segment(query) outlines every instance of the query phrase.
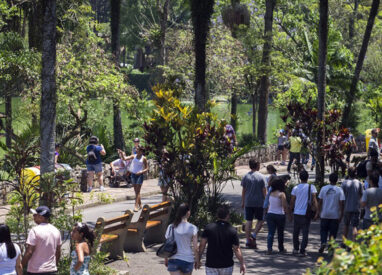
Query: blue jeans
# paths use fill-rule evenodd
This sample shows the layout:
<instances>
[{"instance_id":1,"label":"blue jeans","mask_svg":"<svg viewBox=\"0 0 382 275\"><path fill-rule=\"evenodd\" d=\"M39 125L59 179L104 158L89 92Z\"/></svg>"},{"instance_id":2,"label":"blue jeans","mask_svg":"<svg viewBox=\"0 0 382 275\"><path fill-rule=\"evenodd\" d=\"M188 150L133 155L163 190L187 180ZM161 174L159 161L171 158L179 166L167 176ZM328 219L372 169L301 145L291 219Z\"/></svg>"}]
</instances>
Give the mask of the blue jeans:
<instances>
[{"instance_id":1,"label":"blue jeans","mask_svg":"<svg viewBox=\"0 0 382 275\"><path fill-rule=\"evenodd\" d=\"M181 271L183 273L188 273L192 272L194 264L193 262L188 262L178 259L170 259L168 262L168 271L173 272L177 271Z\"/></svg>"},{"instance_id":2,"label":"blue jeans","mask_svg":"<svg viewBox=\"0 0 382 275\"><path fill-rule=\"evenodd\" d=\"M285 215L274 214L272 213L267 213L266 219L268 227L267 247L270 252L272 249L274 237L277 228L278 238L278 247L280 251L284 251L284 244L283 246L284 240L284 232L286 219Z\"/></svg>"},{"instance_id":3,"label":"blue jeans","mask_svg":"<svg viewBox=\"0 0 382 275\"><path fill-rule=\"evenodd\" d=\"M311 220L304 215L300 215L294 214L294 218L293 239L293 244L294 250L300 250L300 252L305 252L308 242L309 229ZM302 237L301 248L300 245L299 236L301 231L302 231Z\"/></svg>"},{"instance_id":4,"label":"blue jeans","mask_svg":"<svg viewBox=\"0 0 382 275\"><path fill-rule=\"evenodd\" d=\"M339 220L337 219L324 219L326 218L322 219L321 220L320 228L321 244L326 244L327 242L328 234L329 232L329 239L331 238L336 239L337 234L338 232L339 224Z\"/></svg>"},{"instance_id":5,"label":"blue jeans","mask_svg":"<svg viewBox=\"0 0 382 275\"><path fill-rule=\"evenodd\" d=\"M299 153L290 152L289 161L287 168L287 171L290 172L291 167L294 160L295 158L298 165L299 163L300 165L300 153L298 152Z\"/></svg>"}]
</instances>

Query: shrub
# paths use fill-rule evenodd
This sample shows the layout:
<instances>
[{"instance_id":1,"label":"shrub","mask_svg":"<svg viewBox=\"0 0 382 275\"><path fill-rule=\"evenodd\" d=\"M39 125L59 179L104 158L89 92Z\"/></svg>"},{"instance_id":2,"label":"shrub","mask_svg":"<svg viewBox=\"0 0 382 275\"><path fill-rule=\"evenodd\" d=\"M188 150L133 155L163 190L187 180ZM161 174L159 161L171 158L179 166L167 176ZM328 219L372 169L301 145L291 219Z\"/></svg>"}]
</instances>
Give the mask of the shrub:
<instances>
[{"instance_id":1,"label":"shrub","mask_svg":"<svg viewBox=\"0 0 382 275\"><path fill-rule=\"evenodd\" d=\"M332 244L335 248L334 254L332 259L329 263L320 257L317 262L318 266L312 273L309 269L306 274L328 275L361 274L382 274L382 268L381 260L382 256L382 248L381 244L382 234L382 224L378 222L377 212L382 213L382 204L378 206L378 212L376 207L372 207L373 214L372 214L375 224L368 229L359 231L356 242L348 240L344 242L348 249L340 248L333 241Z\"/></svg>"}]
</instances>

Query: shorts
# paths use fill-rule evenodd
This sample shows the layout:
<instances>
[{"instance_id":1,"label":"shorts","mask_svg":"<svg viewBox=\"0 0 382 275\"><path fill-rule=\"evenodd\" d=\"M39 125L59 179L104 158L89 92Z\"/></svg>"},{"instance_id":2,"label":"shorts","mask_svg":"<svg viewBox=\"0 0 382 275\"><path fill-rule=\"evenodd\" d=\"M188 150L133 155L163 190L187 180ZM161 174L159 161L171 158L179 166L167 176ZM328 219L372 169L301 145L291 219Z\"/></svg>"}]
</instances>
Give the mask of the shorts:
<instances>
[{"instance_id":1,"label":"shorts","mask_svg":"<svg viewBox=\"0 0 382 275\"><path fill-rule=\"evenodd\" d=\"M233 273L233 266L225 268L214 268L206 267L206 275L232 275Z\"/></svg>"},{"instance_id":2,"label":"shorts","mask_svg":"<svg viewBox=\"0 0 382 275\"><path fill-rule=\"evenodd\" d=\"M87 165L87 170L88 172L92 172L99 173L103 171L103 168L102 163L97 163L99 164L87 164L86 167Z\"/></svg>"},{"instance_id":3,"label":"shorts","mask_svg":"<svg viewBox=\"0 0 382 275\"><path fill-rule=\"evenodd\" d=\"M284 149L284 145L278 145L278 149L279 151L283 151Z\"/></svg>"},{"instance_id":4,"label":"shorts","mask_svg":"<svg viewBox=\"0 0 382 275\"><path fill-rule=\"evenodd\" d=\"M131 177L132 184L136 184L141 185L143 184L144 175L142 174L140 175L134 174L132 172Z\"/></svg>"},{"instance_id":5,"label":"shorts","mask_svg":"<svg viewBox=\"0 0 382 275\"><path fill-rule=\"evenodd\" d=\"M264 217L264 208L262 207L245 207L245 218L247 221L251 221L255 218L256 220L263 221Z\"/></svg>"},{"instance_id":6,"label":"shorts","mask_svg":"<svg viewBox=\"0 0 382 275\"><path fill-rule=\"evenodd\" d=\"M344 224L347 226L352 225L354 227L358 227L360 219L360 212L356 211L357 212L345 212L344 215Z\"/></svg>"},{"instance_id":7,"label":"shorts","mask_svg":"<svg viewBox=\"0 0 382 275\"><path fill-rule=\"evenodd\" d=\"M178 259L170 259L168 262L168 269L166 269L170 272L180 271L183 273L188 273L192 272L194 264L193 262L188 262Z\"/></svg>"}]
</instances>

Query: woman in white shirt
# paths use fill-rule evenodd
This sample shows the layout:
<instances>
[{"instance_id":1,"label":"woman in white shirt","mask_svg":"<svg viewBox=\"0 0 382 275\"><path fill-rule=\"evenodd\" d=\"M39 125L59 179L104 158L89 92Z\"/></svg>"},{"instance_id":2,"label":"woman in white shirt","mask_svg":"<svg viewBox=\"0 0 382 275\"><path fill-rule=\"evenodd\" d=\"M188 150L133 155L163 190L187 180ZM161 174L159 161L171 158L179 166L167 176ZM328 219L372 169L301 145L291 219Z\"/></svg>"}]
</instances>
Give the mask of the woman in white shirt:
<instances>
[{"instance_id":1,"label":"woman in white shirt","mask_svg":"<svg viewBox=\"0 0 382 275\"><path fill-rule=\"evenodd\" d=\"M196 264L198 261L198 243L197 234L198 230L196 226L192 224L187 221L190 216L190 210L188 204L183 203L178 207L174 222L168 226L166 234L166 238L171 237L173 233L174 235L177 246L177 253L169 259L165 258L165 265L167 266L168 270L171 275L188 275L192 274L193 267L198 268Z\"/></svg>"},{"instance_id":2,"label":"woman in white shirt","mask_svg":"<svg viewBox=\"0 0 382 275\"><path fill-rule=\"evenodd\" d=\"M272 254L272 249L274 237L277 228L278 238L278 247L280 253L285 253L286 251L284 247L284 234L286 218L286 214L289 214L289 210L288 205L286 198L285 191L285 184L283 180L279 177L273 177L270 183L271 191L269 197L269 206L268 211L266 217L268 228L267 247L268 249L267 254Z\"/></svg>"},{"instance_id":3,"label":"woman in white shirt","mask_svg":"<svg viewBox=\"0 0 382 275\"><path fill-rule=\"evenodd\" d=\"M144 152L143 147L139 146L137 148L137 153L136 155L132 155L128 157L124 157L124 160L131 160L131 163L129 167L129 170L131 174L131 179L134 189L136 197L135 200L135 205L134 212L135 212L139 211L142 207L140 192L143 183L144 175L148 170L148 163L146 158L143 154Z\"/></svg>"},{"instance_id":4,"label":"woman in white shirt","mask_svg":"<svg viewBox=\"0 0 382 275\"><path fill-rule=\"evenodd\" d=\"M23 273L21 262L21 252L19 246L16 244L12 243L11 239L10 228L6 225L2 224L0 227L0 274L5 275L22 275Z\"/></svg>"}]
</instances>

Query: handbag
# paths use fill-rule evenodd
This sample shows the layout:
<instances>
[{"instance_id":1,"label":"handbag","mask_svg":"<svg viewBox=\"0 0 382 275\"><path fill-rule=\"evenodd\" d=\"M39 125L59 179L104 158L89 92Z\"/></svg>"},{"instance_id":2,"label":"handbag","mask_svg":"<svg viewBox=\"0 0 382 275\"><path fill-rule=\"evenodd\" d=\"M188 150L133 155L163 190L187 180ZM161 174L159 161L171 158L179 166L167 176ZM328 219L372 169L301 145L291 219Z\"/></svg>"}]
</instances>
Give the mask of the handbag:
<instances>
[{"instance_id":1,"label":"handbag","mask_svg":"<svg viewBox=\"0 0 382 275\"><path fill-rule=\"evenodd\" d=\"M156 253L157 256L163 258L168 258L176 254L177 252L177 246L174 235L174 229L173 225L170 225L170 231L172 231L169 237L167 238L162 246L160 246Z\"/></svg>"},{"instance_id":2,"label":"handbag","mask_svg":"<svg viewBox=\"0 0 382 275\"><path fill-rule=\"evenodd\" d=\"M312 204L311 193L311 184L309 184L308 195L308 201L306 213L306 218L311 219L313 219L315 217L316 213L317 210L315 209L314 208Z\"/></svg>"}]
</instances>

